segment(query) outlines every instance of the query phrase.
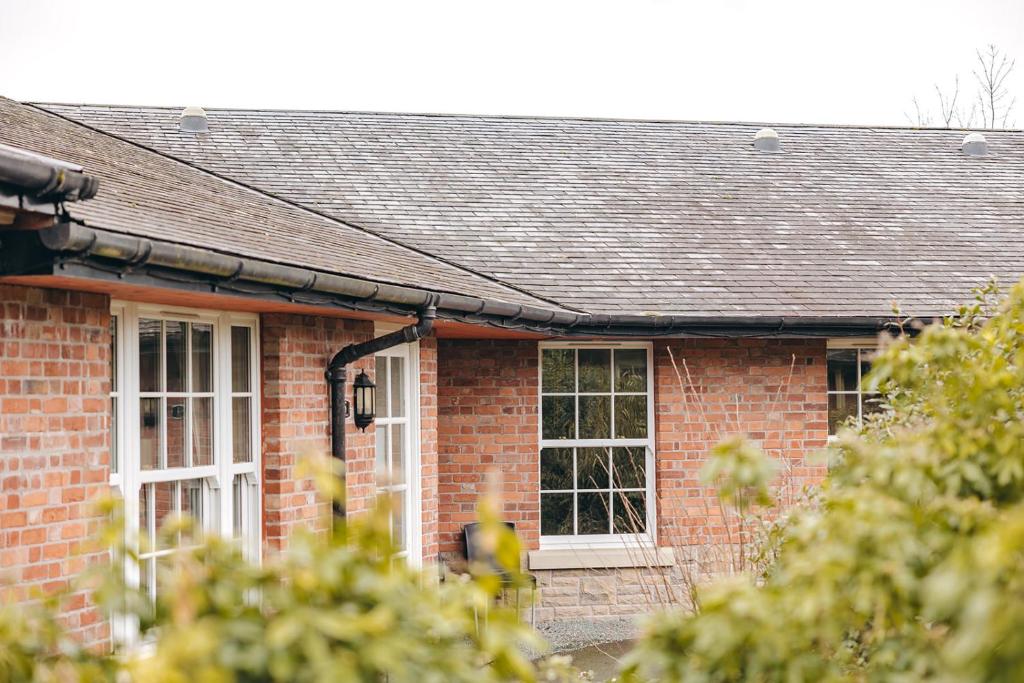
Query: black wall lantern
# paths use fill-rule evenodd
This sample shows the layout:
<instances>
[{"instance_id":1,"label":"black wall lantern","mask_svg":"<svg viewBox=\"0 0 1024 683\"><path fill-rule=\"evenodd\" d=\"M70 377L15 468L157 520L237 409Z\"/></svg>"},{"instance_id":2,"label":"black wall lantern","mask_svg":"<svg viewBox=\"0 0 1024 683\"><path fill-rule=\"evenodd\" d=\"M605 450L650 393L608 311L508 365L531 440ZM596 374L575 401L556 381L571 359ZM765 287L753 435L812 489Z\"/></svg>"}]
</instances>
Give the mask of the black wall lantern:
<instances>
[{"instance_id":1,"label":"black wall lantern","mask_svg":"<svg viewBox=\"0 0 1024 683\"><path fill-rule=\"evenodd\" d=\"M353 384L353 414L355 425L363 431L374 422L375 414L375 393L376 385L364 371L360 371Z\"/></svg>"}]
</instances>

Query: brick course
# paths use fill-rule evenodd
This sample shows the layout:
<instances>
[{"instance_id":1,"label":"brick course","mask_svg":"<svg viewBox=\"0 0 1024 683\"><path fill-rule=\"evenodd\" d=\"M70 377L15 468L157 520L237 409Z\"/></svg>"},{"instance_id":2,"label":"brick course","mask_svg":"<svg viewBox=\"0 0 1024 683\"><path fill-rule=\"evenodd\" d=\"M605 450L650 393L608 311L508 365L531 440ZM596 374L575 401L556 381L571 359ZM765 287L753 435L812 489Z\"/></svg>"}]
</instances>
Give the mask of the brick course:
<instances>
[{"instance_id":1,"label":"brick course","mask_svg":"<svg viewBox=\"0 0 1024 683\"><path fill-rule=\"evenodd\" d=\"M517 532L527 548L537 548L539 541L539 469L537 406L538 351L536 341L451 340L441 339L438 345L438 455L439 493L438 512L440 552L451 555L463 552L460 536L463 525L476 520L476 500L485 491L487 474L492 472L500 477L505 519L516 523Z\"/></svg>"},{"instance_id":2,"label":"brick course","mask_svg":"<svg viewBox=\"0 0 1024 683\"><path fill-rule=\"evenodd\" d=\"M681 547L710 541L725 543L725 530L716 511L714 492L700 483L698 474L709 449L727 435L744 434L759 443L767 454L781 462L780 484L785 486L784 497L792 500L802 487L818 482L825 475L826 465L807 461L827 443L826 348L825 340L739 339L699 340L661 340L655 344L657 486L659 502L659 544Z\"/></svg>"},{"instance_id":3,"label":"brick course","mask_svg":"<svg viewBox=\"0 0 1024 683\"><path fill-rule=\"evenodd\" d=\"M328 504L318 500L312 478L300 476L296 469L302 457L312 454L330 454L329 394L324 372L331 357L344 346L373 338L373 322L291 314L264 314L261 318L262 390L262 444L264 479L264 505L265 543L270 550L284 548L292 531L300 526L321 530L326 529L330 513ZM359 432L349 421L347 432L347 507L352 512L365 511L374 494L374 431ZM361 368L372 376L374 369L371 357L362 359L349 368L349 384Z\"/></svg>"},{"instance_id":4,"label":"brick course","mask_svg":"<svg viewBox=\"0 0 1024 683\"><path fill-rule=\"evenodd\" d=\"M439 552L438 489L438 406L437 388L438 368L438 340L433 335L420 340L419 366L420 376L420 456L422 551L422 558L425 563L436 561Z\"/></svg>"},{"instance_id":5,"label":"brick course","mask_svg":"<svg viewBox=\"0 0 1024 683\"><path fill-rule=\"evenodd\" d=\"M16 602L31 599L36 593L63 589L89 565L108 561L107 549L91 547L87 539L94 537L105 520L96 514L94 503L109 492L110 422L109 402L110 300L104 295L0 285L0 520L0 602ZM106 640L109 630L99 610L88 601L84 592L75 590L63 604L67 626L87 643Z\"/></svg>"}]
</instances>

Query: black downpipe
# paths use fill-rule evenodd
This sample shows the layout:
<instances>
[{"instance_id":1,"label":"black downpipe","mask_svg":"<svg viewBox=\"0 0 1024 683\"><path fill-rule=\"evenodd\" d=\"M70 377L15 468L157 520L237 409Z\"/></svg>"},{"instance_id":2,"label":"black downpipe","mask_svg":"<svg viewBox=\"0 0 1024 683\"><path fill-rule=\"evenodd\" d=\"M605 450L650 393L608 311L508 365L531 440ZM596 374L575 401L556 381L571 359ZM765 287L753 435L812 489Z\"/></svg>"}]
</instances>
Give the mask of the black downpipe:
<instances>
[{"instance_id":1,"label":"black downpipe","mask_svg":"<svg viewBox=\"0 0 1024 683\"><path fill-rule=\"evenodd\" d=\"M432 299L430 304L420 311L417 322L391 333L361 343L349 345L340 350L331 360L325 373L330 389L331 433L332 457L344 463L346 459L346 396L347 366L358 359L401 344L414 342L424 337L430 332L437 314L436 299ZM335 500L334 505L334 514L339 517L344 517L345 511L344 502Z\"/></svg>"}]
</instances>

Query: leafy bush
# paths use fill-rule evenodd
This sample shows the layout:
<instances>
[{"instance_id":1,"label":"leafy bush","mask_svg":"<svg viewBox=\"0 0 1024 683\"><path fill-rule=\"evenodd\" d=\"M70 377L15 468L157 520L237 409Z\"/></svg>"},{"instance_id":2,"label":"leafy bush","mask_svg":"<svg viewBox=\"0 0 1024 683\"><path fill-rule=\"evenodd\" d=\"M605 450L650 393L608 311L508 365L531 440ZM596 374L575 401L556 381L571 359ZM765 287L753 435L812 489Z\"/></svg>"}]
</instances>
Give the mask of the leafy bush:
<instances>
[{"instance_id":1,"label":"leafy bush","mask_svg":"<svg viewBox=\"0 0 1024 683\"><path fill-rule=\"evenodd\" d=\"M138 622L142 645L117 656L80 650L63 634L54 615L55 600L26 612L6 611L0 618L0 681L131 680L153 683L216 683L232 681L387 681L395 683L534 681L540 672L522 653L522 644L538 648L543 644L509 609L485 608L501 589L494 575L481 575L476 580L438 582L393 557L384 502L374 513L335 528L329 535L299 532L291 537L288 550L255 565L245 560L234 542L216 537L197 540L194 547L175 553L160 570L160 590L155 604L123 584L117 572L105 571L94 596L111 611L129 615ZM485 540L500 558L518 568L519 550L514 536L499 522L494 506L486 502L480 507ZM561 680L575 674L564 662L554 661L543 669L544 680ZM193 532L189 520L179 520L160 531L169 538ZM338 489L328 470L316 473L323 486ZM122 546L115 554L132 554Z\"/></svg>"},{"instance_id":2,"label":"leafy bush","mask_svg":"<svg viewBox=\"0 0 1024 683\"><path fill-rule=\"evenodd\" d=\"M884 393L890 411L858 429L847 429L833 449L835 463L814 505L795 509L780 528L777 558L764 578L737 577L702 590L699 614L671 613L655 618L627 662L626 679L678 681L1019 681L1024 664L1024 285L1018 285L991 318L986 313L987 288L979 304L962 309L958 317L924 329L915 341L897 340L877 358L868 381Z\"/></svg>"}]
</instances>

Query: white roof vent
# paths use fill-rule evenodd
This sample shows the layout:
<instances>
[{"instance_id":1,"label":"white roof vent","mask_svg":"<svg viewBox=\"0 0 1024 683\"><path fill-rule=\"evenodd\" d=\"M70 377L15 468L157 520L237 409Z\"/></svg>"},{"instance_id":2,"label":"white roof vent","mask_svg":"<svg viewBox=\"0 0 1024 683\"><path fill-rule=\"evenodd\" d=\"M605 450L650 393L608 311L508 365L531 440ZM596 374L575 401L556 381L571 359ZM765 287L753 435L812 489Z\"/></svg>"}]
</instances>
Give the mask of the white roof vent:
<instances>
[{"instance_id":1,"label":"white roof vent","mask_svg":"<svg viewBox=\"0 0 1024 683\"><path fill-rule=\"evenodd\" d=\"M753 144L756 149L763 152L772 152L780 150L779 136L775 130L770 128L763 128L755 134Z\"/></svg>"},{"instance_id":2,"label":"white roof vent","mask_svg":"<svg viewBox=\"0 0 1024 683\"><path fill-rule=\"evenodd\" d=\"M184 109L181 115L180 122L180 128L181 132L200 133L208 132L208 125L207 114L203 108L195 106L189 106Z\"/></svg>"},{"instance_id":3,"label":"white roof vent","mask_svg":"<svg viewBox=\"0 0 1024 683\"><path fill-rule=\"evenodd\" d=\"M962 152L967 155L974 156L984 156L987 152L987 141L983 134L977 132L973 132L966 135L963 140L961 147Z\"/></svg>"}]
</instances>

